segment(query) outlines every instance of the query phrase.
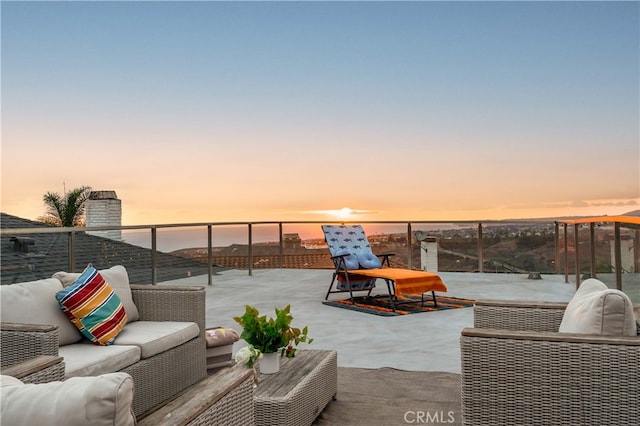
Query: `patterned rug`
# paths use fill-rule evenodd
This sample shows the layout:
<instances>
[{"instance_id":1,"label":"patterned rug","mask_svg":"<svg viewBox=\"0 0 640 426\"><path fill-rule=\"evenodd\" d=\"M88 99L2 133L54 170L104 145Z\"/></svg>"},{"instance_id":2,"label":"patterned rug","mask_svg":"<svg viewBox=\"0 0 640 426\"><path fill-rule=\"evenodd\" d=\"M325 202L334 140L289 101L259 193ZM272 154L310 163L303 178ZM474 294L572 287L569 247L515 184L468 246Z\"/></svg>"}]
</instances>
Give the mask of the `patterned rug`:
<instances>
[{"instance_id":1,"label":"patterned rug","mask_svg":"<svg viewBox=\"0 0 640 426\"><path fill-rule=\"evenodd\" d=\"M424 306L421 306L421 300L420 296L406 295L408 296L399 296L395 312L393 310L389 301L388 295L378 295L369 297L364 296L358 297L354 297L353 303L348 299L321 302L326 305L381 316L395 316L434 311L471 307L475 304L475 300L442 296L436 295L437 305L435 308L431 295L425 295L425 301Z\"/></svg>"}]
</instances>

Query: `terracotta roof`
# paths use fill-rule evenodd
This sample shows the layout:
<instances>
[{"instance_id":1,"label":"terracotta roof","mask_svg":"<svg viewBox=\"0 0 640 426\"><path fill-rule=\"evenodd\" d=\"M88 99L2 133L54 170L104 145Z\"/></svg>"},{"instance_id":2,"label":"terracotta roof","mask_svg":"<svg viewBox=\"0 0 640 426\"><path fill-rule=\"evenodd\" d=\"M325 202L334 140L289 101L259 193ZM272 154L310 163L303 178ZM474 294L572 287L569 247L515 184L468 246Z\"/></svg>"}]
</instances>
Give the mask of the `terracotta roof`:
<instances>
[{"instance_id":1,"label":"terracotta roof","mask_svg":"<svg viewBox=\"0 0 640 426\"><path fill-rule=\"evenodd\" d=\"M334 265L328 253L303 253L294 255L283 255L283 268L298 269L323 269L334 270ZM212 256L213 264L219 266L237 269L248 269L248 257L245 255L237 255L235 256ZM253 254L253 263L252 267L256 269L268 269L279 268L279 255L259 255ZM391 258L391 267L406 268L406 263Z\"/></svg>"}]
</instances>

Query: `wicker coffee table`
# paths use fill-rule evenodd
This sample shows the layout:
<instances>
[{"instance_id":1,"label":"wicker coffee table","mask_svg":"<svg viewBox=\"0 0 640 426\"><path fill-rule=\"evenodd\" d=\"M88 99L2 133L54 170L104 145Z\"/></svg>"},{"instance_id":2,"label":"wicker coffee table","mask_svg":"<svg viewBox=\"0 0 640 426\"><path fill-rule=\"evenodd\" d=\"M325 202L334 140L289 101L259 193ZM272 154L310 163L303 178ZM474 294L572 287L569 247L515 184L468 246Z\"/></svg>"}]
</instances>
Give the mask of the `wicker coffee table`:
<instances>
[{"instance_id":1,"label":"wicker coffee table","mask_svg":"<svg viewBox=\"0 0 640 426\"><path fill-rule=\"evenodd\" d=\"M254 405L256 425L298 426L303 425L311 425L316 418L329 402L336 397L337 389L337 352L330 350L297 350L295 358L282 358L279 372L275 374L259 374L259 383L254 393Z\"/></svg>"}]
</instances>

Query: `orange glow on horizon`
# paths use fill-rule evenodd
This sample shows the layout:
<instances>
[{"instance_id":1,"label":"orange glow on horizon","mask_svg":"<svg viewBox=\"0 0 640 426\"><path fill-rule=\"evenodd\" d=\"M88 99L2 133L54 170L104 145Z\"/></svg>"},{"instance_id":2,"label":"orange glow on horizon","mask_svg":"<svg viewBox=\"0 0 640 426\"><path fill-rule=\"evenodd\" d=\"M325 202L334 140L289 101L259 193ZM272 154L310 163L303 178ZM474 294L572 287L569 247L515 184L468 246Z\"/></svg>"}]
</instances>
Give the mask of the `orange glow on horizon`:
<instances>
[{"instance_id":1,"label":"orange glow on horizon","mask_svg":"<svg viewBox=\"0 0 640 426\"><path fill-rule=\"evenodd\" d=\"M182 199L180 203L167 203L166 199L150 197L148 193L139 198L134 194L116 188L117 193L122 202L122 226L128 226L160 224L246 222L285 222L330 221L368 222L385 221L412 222L425 221L445 223L453 221L463 221L476 222L492 220L531 219L548 219L587 216L609 216L622 215L640 209L640 198L626 199L592 200L581 202L540 202L538 206L501 206L489 208L443 208L441 203L440 208L434 203L427 205L408 203L399 207L386 205L376 209L362 209L347 207L336 209L326 209L312 210L289 208L282 206L246 205L234 207L236 200L230 199L223 203L216 199L203 199L199 197L187 197ZM7 202L3 195L2 212L27 219L35 220L46 212L41 199L37 192L16 202Z\"/></svg>"}]
</instances>

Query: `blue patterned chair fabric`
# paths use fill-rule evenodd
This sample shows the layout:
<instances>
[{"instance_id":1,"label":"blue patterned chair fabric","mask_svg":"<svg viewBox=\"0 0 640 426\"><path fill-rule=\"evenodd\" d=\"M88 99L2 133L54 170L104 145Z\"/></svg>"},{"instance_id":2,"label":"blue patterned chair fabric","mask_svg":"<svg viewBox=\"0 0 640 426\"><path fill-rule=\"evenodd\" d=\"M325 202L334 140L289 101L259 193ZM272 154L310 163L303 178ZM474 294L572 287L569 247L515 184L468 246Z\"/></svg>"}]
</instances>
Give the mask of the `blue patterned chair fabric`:
<instances>
[{"instance_id":1,"label":"blue patterned chair fabric","mask_svg":"<svg viewBox=\"0 0 640 426\"><path fill-rule=\"evenodd\" d=\"M322 225L322 227L336 271L333 278L338 280L336 288L341 291L349 291L345 275L338 272L339 271L361 269L380 268L382 264L378 257L374 255L365 233L360 225ZM376 279L355 274L349 274L349 284L352 291L370 290L374 288Z\"/></svg>"}]
</instances>

